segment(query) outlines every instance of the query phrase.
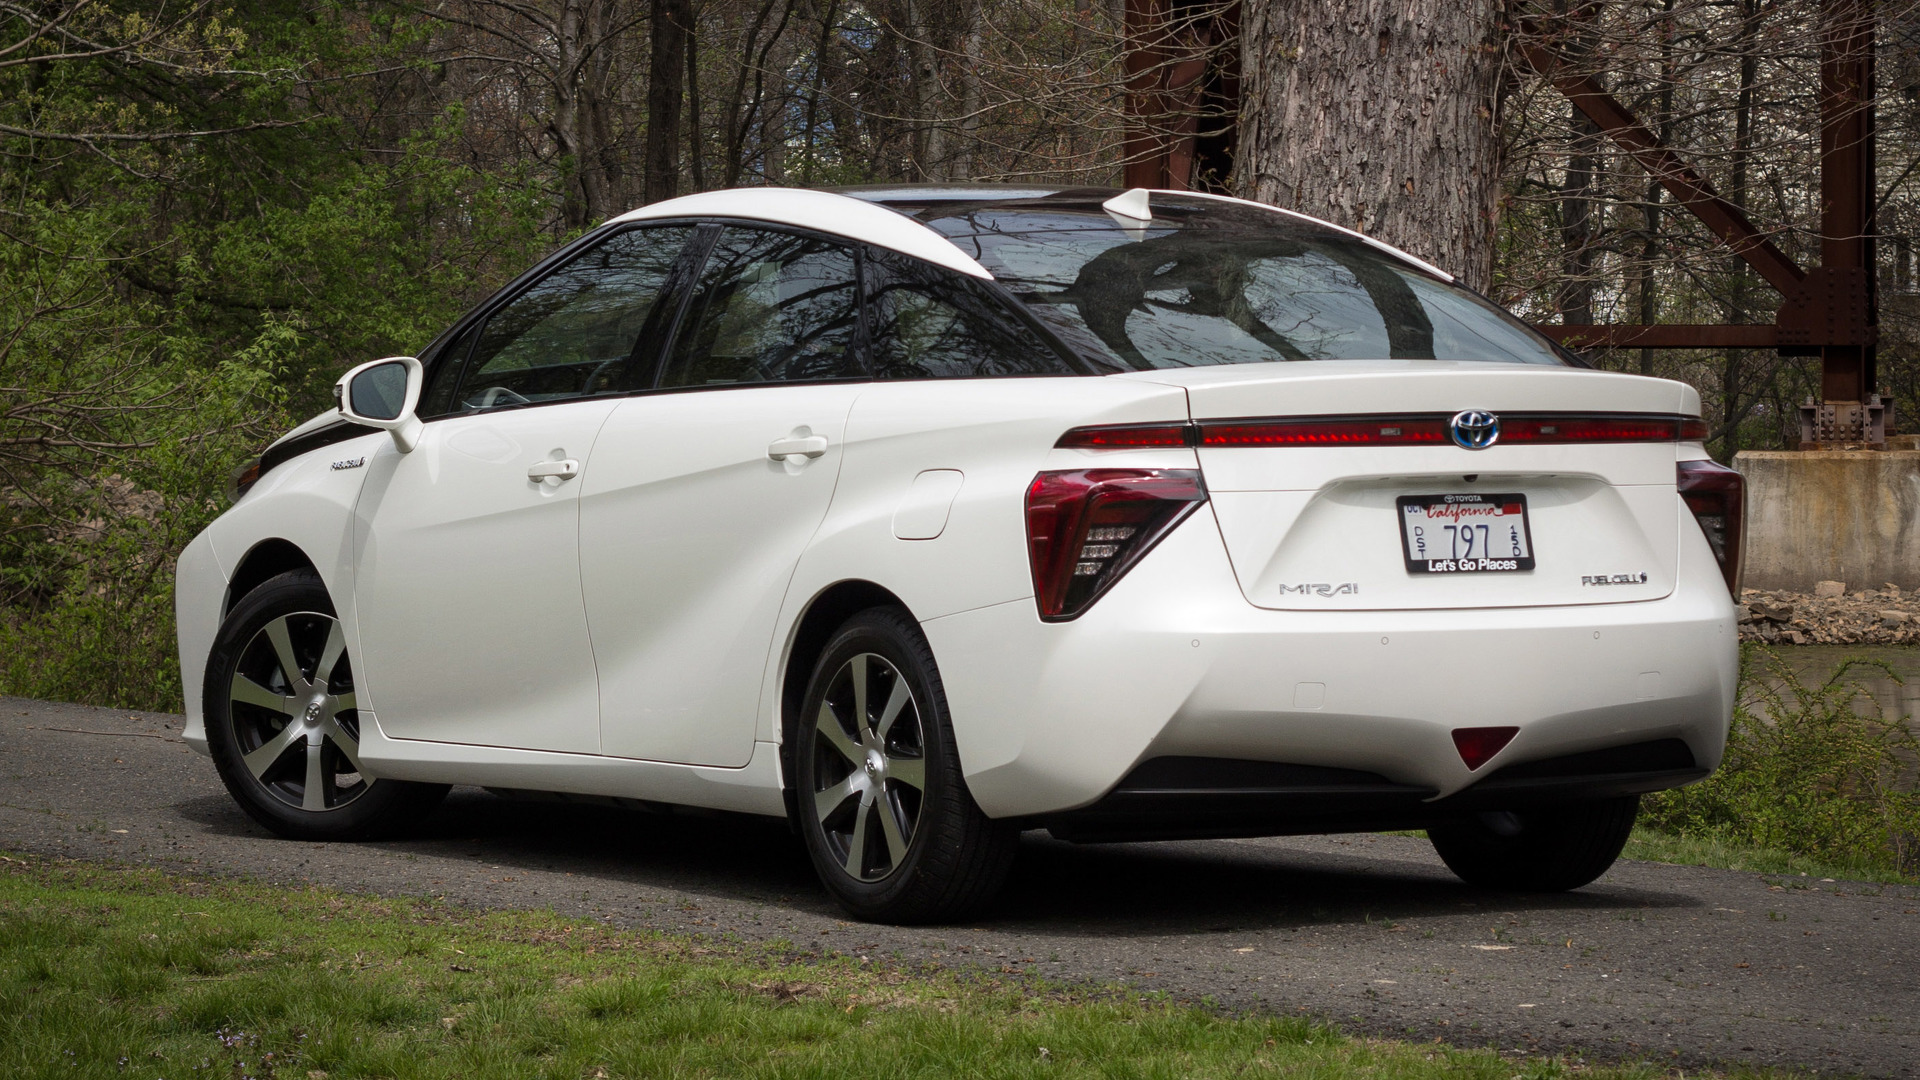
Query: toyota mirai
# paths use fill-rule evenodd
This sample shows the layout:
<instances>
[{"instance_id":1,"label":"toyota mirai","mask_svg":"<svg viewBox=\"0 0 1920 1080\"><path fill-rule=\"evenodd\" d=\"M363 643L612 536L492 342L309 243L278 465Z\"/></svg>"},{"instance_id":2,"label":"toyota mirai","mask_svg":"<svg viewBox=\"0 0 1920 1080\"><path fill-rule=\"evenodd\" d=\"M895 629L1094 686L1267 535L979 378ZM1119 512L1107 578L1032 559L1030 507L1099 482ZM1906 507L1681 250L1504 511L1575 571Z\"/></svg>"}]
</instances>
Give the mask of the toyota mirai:
<instances>
[{"instance_id":1,"label":"toyota mirai","mask_svg":"<svg viewBox=\"0 0 1920 1080\"><path fill-rule=\"evenodd\" d=\"M240 807L279 835L322 841L386 832L424 814L450 785L788 818L833 897L857 917L905 922L959 918L996 894L1024 829L1080 843L1421 828L1458 876L1482 888L1564 891L1594 881L1622 851L1642 794L1699 780L1719 764L1734 694L1743 487L1705 454L1699 395L1683 383L1592 370L1438 268L1367 237L1287 210L1200 193L976 187L713 191L625 214L564 247L467 314L417 356L374 360L340 379L335 408L292 430L236 475L234 504L181 554L176 601L190 744L208 754Z\"/></svg>"}]
</instances>

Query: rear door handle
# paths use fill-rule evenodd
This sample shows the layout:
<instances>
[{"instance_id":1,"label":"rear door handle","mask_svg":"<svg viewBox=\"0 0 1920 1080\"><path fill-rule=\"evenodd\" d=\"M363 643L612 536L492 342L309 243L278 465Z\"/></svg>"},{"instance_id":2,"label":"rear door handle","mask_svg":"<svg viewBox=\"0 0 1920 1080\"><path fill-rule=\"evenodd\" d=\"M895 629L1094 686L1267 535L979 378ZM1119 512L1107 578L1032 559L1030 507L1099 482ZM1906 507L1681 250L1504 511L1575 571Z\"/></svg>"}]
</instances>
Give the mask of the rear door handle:
<instances>
[{"instance_id":1,"label":"rear door handle","mask_svg":"<svg viewBox=\"0 0 1920 1080\"><path fill-rule=\"evenodd\" d=\"M791 436L776 440L769 445L767 452L770 459L782 462L790 456L797 455L812 459L824 455L830 443L826 436L819 435L808 435L806 436Z\"/></svg>"},{"instance_id":2,"label":"rear door handle","mask_svg":"<svg viewBox=\"0 0 1920 1080\"><path fill-rule=\"evenodd\" d=\"M574 478L579 474L580 464L576 459L563 459L537 462L527 470L529 479L537 481L552 479L563 482Z\"/></svg>"}]
</instances>

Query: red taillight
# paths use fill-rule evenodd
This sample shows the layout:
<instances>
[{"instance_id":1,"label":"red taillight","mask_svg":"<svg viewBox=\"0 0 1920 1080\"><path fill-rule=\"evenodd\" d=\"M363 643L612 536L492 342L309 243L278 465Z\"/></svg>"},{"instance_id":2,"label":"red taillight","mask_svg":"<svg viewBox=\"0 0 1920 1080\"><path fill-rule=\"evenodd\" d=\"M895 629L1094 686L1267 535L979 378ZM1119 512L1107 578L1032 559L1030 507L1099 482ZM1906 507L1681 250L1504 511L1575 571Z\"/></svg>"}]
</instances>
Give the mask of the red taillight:
<instances>
[{"instance_id":1,"label":"red taillight","mask_svg":"<svg viewBox=\"0 0 1920 1080\"><path fill-rule=\"evenodd\" d=\"M1686 436L1686 420L1676 417L1573 417L1521 416L1510 419L1502 418L1501 441L1525 443L1608 443L1678 441Z\"/></svg>"},{"instance_id":2,"label":"red taillight","mask_svg":"<svg viewBox=\"0 0 1920 1080\"><path fill-rule=\"evenodd\" d=\"M1700 526L1721 568L1729 590L1735 598L1739 598L1744 548L1744 481L1740 473L1708 460L1691 460L1677 462L1677 487L1680 495Z\"/></svg>"},{"instance_id":3,"label":"red taillight","mask_svg":"<svg viewBox=\"0 0 1920 1080\"><path fill-rule=\"evenodd\" d=\"M1031 483L1025 503L1032 574L1041 618L1050 621L1069 620L1085 610L1176 525L1207 499L1198 471L1162 469L1095 469L1042 472Z\"/></svg>"},{"instance_id":4,"label":"red taillight","mask_svg":"<svg viewBox=\"0 0 1920 1080\"><path fill-rule=\"evenodd\" d=\"M1458 752L1470 771L1476 770L1501 751L1519 731L1519 727L1503 726L1454 729L1451 734Z\"/></svg>"},{"instance_id":5,"label":"red taillight","mask_svg":"<svg viewBox=\"0 0 1920 1080\"><path fill-rule=\"evenodd\" d=\"M1200 422L1196 445L1206 447L1354 446L1358 445L1403 446L1445 445L1452 442L1449 428L1453 414L1394 415L1290 418L1256 418ZM1609 414L1512 413L1499 415L1499 432L1494 444L1579 444L1692 441L1705 438L1705 424L1697 419L1663 415ZM1076 432L1107 430L1095 428Z\"/></svg>"},{"instance_id":6,"label":"red taillight","mask_svg":"<svg viewBox=\"0 0 1920 1080\"><path fill-rule=\"evenodd\" d=\"M1093 426L1073 429L1060 437L1055 446L1061 448L1084 449L1179 448L1191 445L1189 439L1194 430L1191 425L1184 423Z\"/></svg>"},{"instance_id":7,"label":"red taillight","mask_svg":"<svg viewBox=\"0 0 1920 1080\"><path fill-rule=\"evenodd\" d=\"M1208 447L1261 447L1359 445L1439 445L1448 442L1445 418L1429 417L1343 418L1208 422L1201 425L1199 444Z\"/></svg>"}]
</instances>

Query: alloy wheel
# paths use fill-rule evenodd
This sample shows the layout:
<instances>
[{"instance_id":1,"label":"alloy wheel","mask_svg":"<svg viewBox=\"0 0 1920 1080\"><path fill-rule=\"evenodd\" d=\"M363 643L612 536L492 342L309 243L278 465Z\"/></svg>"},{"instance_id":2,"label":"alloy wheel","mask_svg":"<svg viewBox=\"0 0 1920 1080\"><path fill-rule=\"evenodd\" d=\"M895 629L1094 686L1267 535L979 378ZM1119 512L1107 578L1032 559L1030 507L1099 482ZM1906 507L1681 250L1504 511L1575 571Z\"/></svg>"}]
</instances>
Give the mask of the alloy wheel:
<instances>
[{"instance_id":1,"label":"alloy wheel","mask_svg":"<svg viewBox=\"0 0 1920 1080\"><path fill-rule=\"evenodd\" d=\"M814 720L812 806L833 858L853 879L872 883L886 878L904 863L918 827L926 784L925 736L921 711L907 680L893 664L877 653L861 653L850 658L832 678Z\"/></svg>"},{"instance_id":2,"label":"alloy wheel","mask_svg":"<svg viewBox=\"0 0 1920 1080\"><path fill-rule=\"evenodd\" d=\"M358 760L359 726L351 672L340 622L329 614L298 611L274 618L262 627L242 651L229 687L229 719L242 761L255 780L278 801L301 810L317 812L340 809L364 795L374 782L362 773Z\"/></svg>"}]
</instances>

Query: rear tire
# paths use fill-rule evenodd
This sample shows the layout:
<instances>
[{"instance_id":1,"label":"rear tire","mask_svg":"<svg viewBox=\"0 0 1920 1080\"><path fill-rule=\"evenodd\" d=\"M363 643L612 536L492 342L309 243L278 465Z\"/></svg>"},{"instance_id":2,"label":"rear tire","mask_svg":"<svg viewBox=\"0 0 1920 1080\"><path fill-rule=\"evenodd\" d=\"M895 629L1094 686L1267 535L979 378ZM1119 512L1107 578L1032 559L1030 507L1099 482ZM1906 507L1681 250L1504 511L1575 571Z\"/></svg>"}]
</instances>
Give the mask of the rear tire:
<instances>
[{"instance_id":1,"label":"rear tire","mask_svg":"<svg viewBox=\"0 0 1920 1080\"><path fill-rule=\"evenodd\" d=\"M209 750L223 782L241 808L258 823L286 838L322 841L351 840L390 832L423 818L448 792L447 786L380 779L361 774L358 763L360 728L351 661L327 589L313 570L295 570L271 578L239 600L223 622L209 656L202 698Z\"/></svg>"},{"instance_id":2,"label":"rear tire","mask_svg":"<svg viewBox=\"0 0 1920 1080\"><path fill-rule=\"evenodd\" d=\"M1525 810L1481 813L1457 823L1431 828L1427 833L1438 854L1454 873L1469 884L1486 889L1523 892L1558 892L1579 888L1597 879L1616 861L1631 832L1637 814L1639 795Z\"/></svg>"},{"instance_id":3,"label":"rear tire","mask_svg":"<svg viewBox=\"0 0 1920 1080\"><path fill-rule=\"evenodd\" d=\"M856 918L902 924L952 921L980 908L999 892L1018 846L1018 830L985 817L964 784L940 677L930 649L912 618L895 608L873 608L853 616L831 638L815 666L789 739L794 816L818 875L833 897Z\"/></svg>"}]
</instances>

